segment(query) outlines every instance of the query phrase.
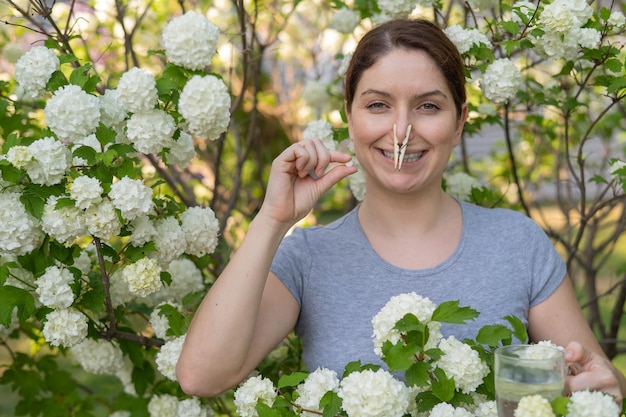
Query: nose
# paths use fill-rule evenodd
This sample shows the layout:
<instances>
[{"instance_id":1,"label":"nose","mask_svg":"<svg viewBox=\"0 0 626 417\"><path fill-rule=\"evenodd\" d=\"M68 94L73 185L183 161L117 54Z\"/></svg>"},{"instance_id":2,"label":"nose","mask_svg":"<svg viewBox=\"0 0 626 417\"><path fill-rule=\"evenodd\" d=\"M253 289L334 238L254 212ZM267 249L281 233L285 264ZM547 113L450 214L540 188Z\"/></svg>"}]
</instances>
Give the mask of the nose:
<instances>
[{"instance_id":1,"label":"nose","mask_svg":"<svg viewBox=\"0 0 626 417\"><path fill-rule=\"evenodd\" d=\"M398 143L401 145L406 145L408 142L411 136L412 125L406 122L404 123L394 123L392 128L393 132L392 131L394 143Z\"/></svg>"}]
</instances>

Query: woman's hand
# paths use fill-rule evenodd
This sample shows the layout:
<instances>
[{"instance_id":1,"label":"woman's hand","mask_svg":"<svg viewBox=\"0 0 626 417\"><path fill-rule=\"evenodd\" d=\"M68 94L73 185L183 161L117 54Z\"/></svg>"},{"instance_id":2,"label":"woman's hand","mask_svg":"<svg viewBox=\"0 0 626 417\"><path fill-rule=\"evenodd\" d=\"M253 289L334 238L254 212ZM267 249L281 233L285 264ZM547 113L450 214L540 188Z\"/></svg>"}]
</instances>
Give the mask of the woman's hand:
<instances>
[{"instance_id":1,"label":"woman's hand","mask_svg":"<svg viewBox=\"0 0 626 417\"><path fill-rule=\"evenodd\" d=\"M621 406L622 401L626 384L624 377L613 365L606 357L597 354L586 349L579 342L571 342L566 346L565 353L565 360L569 364L571 375L566 377L566 393L583 390L602 391L614 396L617 403Z\"/></svg>"},{"instance_id":2,"label":"woman's hand","mask_svg":"<svg viewBox=\"0 0 626 417\"><path fill-rule=\"evenodd\" d=\"M329 151L320 140L315 139L311 140L307 139L292 145L287 148L273 161L265 199L260 214L282 225L288 225L289 227L307 215L321 196L340 180L357 171L357 167L344 165L351 161L351 156L337 151ZM331 163L338 164L326 172Z\"/></svg>"}]
</instances>

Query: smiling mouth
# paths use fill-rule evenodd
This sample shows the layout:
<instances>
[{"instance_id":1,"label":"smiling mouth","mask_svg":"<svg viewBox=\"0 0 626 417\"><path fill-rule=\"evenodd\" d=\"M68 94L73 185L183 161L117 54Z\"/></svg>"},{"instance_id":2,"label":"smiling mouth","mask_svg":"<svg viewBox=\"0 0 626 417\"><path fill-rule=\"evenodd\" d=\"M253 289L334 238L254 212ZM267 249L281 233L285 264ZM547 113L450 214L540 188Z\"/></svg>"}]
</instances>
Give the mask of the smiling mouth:
<instances>
[{"instance_id":1,"label":"smiling mouth","mask_svg":"<svg viewBox=\"0 0 626 417\"><path fill-rule=\"evenodd\" d=\"M425 152L424 151L420 151L420 152L409 154L405 154L403 160L401 160L405 163L414 162L418 160L423 156ZM390 159L394 159L394 154L393 152L383 151L384 156Z\"/></svg>"}]
</instances>

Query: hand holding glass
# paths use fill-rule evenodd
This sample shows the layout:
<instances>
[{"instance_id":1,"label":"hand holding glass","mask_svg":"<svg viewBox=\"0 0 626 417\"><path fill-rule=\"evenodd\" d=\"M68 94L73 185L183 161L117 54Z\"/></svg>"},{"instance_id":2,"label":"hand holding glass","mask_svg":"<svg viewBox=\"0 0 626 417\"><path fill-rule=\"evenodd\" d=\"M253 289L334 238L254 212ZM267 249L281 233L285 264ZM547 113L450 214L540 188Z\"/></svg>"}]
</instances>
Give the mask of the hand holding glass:
<instances>
[{"instance_id":1,"label":"hand holding glass","mask_svg":"<svg viewBox=\"0 0 626 417\"><path fill-rule=\"evenodd\" d=\"M522 397L532 395L539 395L551 401L563 394L566 365L563 351L559 348L546 345L510 345L496 349L494 358L495 390L499 417L512 417L519 401Z\"/></svg>"}]
</instances>

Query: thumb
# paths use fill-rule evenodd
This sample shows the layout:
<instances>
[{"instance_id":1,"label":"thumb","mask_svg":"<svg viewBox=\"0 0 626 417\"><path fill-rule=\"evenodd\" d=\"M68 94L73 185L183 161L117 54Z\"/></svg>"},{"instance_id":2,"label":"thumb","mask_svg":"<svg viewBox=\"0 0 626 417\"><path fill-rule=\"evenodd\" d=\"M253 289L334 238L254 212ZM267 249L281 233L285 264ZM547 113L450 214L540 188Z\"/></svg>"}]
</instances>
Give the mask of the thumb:
<instances>
[{"instance_id":1,"label":"thumb","mask_svg":"<svg viewBox=\"0 0 626 417\"><path fill-rule=\"evenodd\" d=\"M565 349L565 359L568 364L578 364L583 368L593 360L593 354L582 346L579 342L573 341L568 344Z\"/></svg>"},{"instance_id":2,"label":"thumb","mask_svg":"<svg viewBox=\"0 0 626 417\"><path fill-rule=\"evenodd\" d=\"M359 170L354 166L340 165L336 165L315 181L321 193L325 193L327 191L331 188L341 180L346 177L357 172Z\"/></svg>"}]
</instances>

